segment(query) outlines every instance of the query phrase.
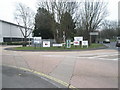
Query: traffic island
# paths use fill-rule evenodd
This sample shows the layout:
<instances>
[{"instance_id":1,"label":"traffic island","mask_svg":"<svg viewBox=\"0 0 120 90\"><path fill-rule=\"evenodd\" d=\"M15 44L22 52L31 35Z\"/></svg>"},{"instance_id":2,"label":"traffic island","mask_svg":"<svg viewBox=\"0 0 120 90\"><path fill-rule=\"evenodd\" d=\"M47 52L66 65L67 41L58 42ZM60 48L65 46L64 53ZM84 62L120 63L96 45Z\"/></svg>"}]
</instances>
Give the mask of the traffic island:
<instances>
[{"instance_id":1,"label":"traffic island","mask_svg":"<svg viewBox=\"0 0 120 90\"><path fill-rule=\"evenodd\" d=\"M84 47L76 46L72 45L71 48L66 48L65 46L59 47L33 47L29 46L25 47L18 47L10 48L6 48L6 50L10 50L19 51L75 51L88 50L92 50L103 49L108 48L106 46L102 44L98 44L94 43L95 44L90 44L92 45L88 47Z\"/></svg>"}]
</instances>

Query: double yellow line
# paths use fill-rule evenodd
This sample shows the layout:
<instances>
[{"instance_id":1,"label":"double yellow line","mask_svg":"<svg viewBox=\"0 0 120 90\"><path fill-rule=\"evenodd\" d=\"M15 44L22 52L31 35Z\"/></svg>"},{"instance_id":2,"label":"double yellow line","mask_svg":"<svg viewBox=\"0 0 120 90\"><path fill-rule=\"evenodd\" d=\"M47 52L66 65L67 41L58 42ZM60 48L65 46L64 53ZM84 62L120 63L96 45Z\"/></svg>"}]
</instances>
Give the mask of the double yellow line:
<instances>
[{"instance_id":1,"label":"double yellow line","mask_svg":"<svg viewBox=\"0 0 120 90\"><path fill-rule=\"evenodd\" d=\"M14 66L10 66L9 64L9 67L17 68L18 69L31 72L33 73L44 77L54 81L66 87L73 88L77 88L71 85L69 87L69 84L63 81L53 77L40 72L33 70L28 69L26 68ZM8 65L7 64L7 66L8 66Z\"/></svg>"}]
</instances>

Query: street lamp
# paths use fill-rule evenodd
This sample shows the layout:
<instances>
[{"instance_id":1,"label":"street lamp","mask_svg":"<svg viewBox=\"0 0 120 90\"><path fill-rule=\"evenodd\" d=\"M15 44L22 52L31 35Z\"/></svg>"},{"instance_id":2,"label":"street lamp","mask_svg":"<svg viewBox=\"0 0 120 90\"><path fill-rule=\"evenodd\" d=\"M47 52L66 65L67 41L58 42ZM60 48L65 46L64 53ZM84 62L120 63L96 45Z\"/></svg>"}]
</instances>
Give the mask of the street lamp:
<instances>
[{"instance_id":1,"label":"street lamp","mask_svg":"<svg viewBox=\"0 0 120 90\"><path fill-rule=\"evenodd\" d=\"M101 44L101 30L99 30L99 41Z\"/></svg>"}]
</instances>

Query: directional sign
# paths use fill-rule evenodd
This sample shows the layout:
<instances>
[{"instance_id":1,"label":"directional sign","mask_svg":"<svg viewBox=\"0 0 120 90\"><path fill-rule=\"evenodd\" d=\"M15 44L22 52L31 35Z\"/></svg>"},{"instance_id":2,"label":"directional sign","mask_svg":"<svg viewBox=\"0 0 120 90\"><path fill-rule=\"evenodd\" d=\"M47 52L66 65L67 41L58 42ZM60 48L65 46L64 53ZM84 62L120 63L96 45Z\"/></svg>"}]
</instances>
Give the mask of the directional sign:
<instances>
[{"instance_id":1,"label":"directional sign","mask_svg":"<svg viewBox=\"0 0 120 90\"><path fill-rule=\"evenodd\" d=\"M75 46L80 45L80 41L74 41L74 44Z\"/></svg>"},{"instance_id":2,"label":"directional sign","mask_svg":"<svg viewBox=\"0 0 120 90\"><path fill-rule=\"evenodd\" d=\"M50 47L50 41L43 41L43 47Z\"/></svg>"},{"instance_id":3,"label":"directional sign","mask_svg":"<svg viewBox=\"0 0 120 90\"><path fill-rule=\"evenodd\" d=\"M82 47L85 46L89 47L88 46L88 41L82 41Z\"/></svg>"},{"instance_id":4,"label":"directional sign","mask_svg":"<svg viewBox=\"0 0 120 90\"><path fill-rule=\"evenodd\" d=\"M90 32L90 35L98 35L98 32Z\"/></svg>"},{"instance_id":5,"label":"directional sign","mask_svg":"<svg viewBox=\"0 0 120 90\"><path fill-rule=\"evenodd\" d=\"M53 44L53 47L62 47L64 45L62 44Z\"/></svg>"},{"instance_id":6,"label":"directional sign","mask_svg":"<svg viewBox=\"0 0 120 90\"><path fill-rule=\"evenodd\" d=\"M74 37L74 41L83 41L83 37Z\"/></svg>"},{"instance_id":7,"label":"directional sign","mask_svg":"<svg viewBox=\"0 0 120 90\"><path fill-rule=\"evenodd\" d=\"M40 37L33 37L33 40L34 44L40 44L42 42L42 38Z\"/></svg>"}]
</instances>

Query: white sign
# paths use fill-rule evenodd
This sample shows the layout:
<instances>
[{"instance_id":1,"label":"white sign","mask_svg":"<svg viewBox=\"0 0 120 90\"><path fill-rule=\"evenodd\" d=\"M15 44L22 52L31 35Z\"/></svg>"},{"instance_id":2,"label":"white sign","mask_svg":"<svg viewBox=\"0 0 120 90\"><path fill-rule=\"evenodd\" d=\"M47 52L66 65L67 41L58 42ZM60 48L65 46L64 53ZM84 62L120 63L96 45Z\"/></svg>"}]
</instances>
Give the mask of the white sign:
<instances>
[{"instance_id":1,"label":"white sign","mask_svg":"<svg viewBox=\"0 0 120 90\"><path fill-rule=\"evenodd\" d=\"M80 41L74 41L74 45L80 45Z\"/></svg>"},{"instance_id":2,"label":"white sign","mask_svg":"<svg viewBox=\"0 0 120 90\"><path fill-rule=\"evenodd\" d=\"M35 41L34 39L34 44L38 44L42 42L39 41Z\"/></svg>"},{"instance_id":3,"label":"white sign","mask_svg":"<svg viewBox=\"0 0 120 90\"><path fill-rule=\"evenodd\" d=\"M98 35L98 32L90 32L90 35Z\"/></svg>"},{"instance_id":4,"label":"white sign","mask_svg":"<svg viewBox=\"0 0 120 90\"><path fill-rule=\"evenodd\" d=\"M89 47L88 46L88 41L82 41L82 47L85 46Z\"/></svg>"},{"instance_id":5,"label":"white sign","mask_svg":"<svg viewBox=\"0 0 120 90\"><path fill-rule=\"evenodd\" d=\"M43 41L43 47L50 47L50 41Z\"/></svg>"},{"instance_id":6,"label":"white sign","mask_svg":"<svg viewBox=\"0 0 120 90\"><path fill-rule=\"evenodd\" d=\"M53 44L53 47L62 47L64 45L60 44Z\"/></svg>"},{"instance_id":7,"label":"white sign","mask_svg":"<svg viewBox=\"0 0 120 90\"><path fill-rule=\"evenodd\" d=\"M83 41L83 37L74 37L74 41Z\"/></svg>"},{"instance_id":8,"label":"white sign","mask_svg":"<svg viewBox=\"0 0 120 90\"><path fill-rule=\"evenodd\" d=\"M42 42L42 38L40 37L33 37L34 43L38 44Z\"/></svg>"},{"instance_id":9,"label":"white sign","mask_svg":"<svg viewBox=\"0 0 120 90\"><path fill-rule=\"evenodd\" d=\"M43 38L39 37L33 37L34 40L41 40Z\"/></svg>"}]
</instances>

